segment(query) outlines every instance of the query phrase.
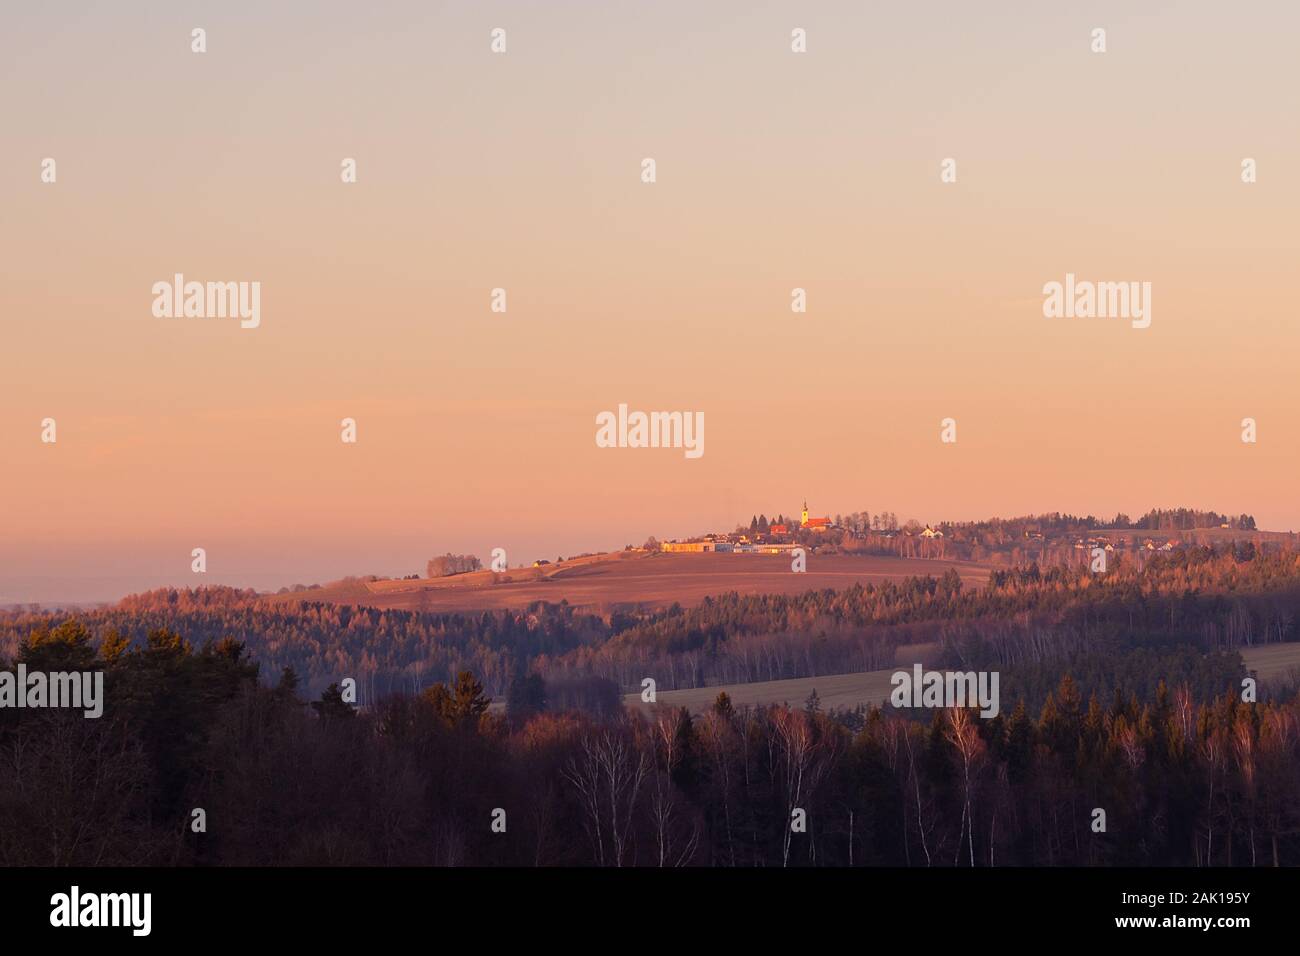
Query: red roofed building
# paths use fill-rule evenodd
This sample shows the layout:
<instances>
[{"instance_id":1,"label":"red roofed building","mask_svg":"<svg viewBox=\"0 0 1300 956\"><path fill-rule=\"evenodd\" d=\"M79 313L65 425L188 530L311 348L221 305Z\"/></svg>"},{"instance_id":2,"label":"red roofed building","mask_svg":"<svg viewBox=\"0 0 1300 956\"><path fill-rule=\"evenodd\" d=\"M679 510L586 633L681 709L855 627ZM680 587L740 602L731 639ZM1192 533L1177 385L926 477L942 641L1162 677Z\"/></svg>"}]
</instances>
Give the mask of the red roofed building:
<instances>
[{"instance_id":1,"label":"red roofed building","mask_svg":"<svg viewBox=\"0 0 1300 956\"><path fill-rule=\"evenodd\" d=\"M817 531L827 531L831 526L831 521L829 517L814 517L810 518L806 500L803 505L801 527L805 529Z\"/></svg>"}]
</instances>

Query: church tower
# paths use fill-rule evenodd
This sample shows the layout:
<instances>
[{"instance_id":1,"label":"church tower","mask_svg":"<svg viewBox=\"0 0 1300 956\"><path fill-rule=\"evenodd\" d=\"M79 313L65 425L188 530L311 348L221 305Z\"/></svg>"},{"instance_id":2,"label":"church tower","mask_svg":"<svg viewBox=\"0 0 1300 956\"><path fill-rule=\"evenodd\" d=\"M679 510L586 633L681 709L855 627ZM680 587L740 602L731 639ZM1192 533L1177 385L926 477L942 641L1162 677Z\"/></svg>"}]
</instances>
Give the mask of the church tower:
<instances>
[{"instance_id":1,"label":"church tower","mask_svg":"<svg viewBox=\"0 0 1300 956\"><path fill-rule=\"evenodd\" d=\"M809 518L809 513L806 501L806 499L803 504L801 523L802 526L807 526Z\"/></svg>"}]
</instances>

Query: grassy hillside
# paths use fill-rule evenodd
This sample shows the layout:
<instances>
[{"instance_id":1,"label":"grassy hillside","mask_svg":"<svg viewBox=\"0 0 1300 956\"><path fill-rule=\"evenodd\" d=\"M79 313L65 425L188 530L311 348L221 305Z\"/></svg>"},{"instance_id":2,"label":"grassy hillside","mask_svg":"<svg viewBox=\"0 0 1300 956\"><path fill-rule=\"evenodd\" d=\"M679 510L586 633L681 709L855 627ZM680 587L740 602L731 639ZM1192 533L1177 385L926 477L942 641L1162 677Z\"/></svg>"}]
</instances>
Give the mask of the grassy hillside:
<instances>
[{"instance_id":1,"label":"grassy hillside","mask_svg":"<svg viewBox=\"0 0 1300 956\"><path fill-rule=\"evenodd\" d=\"M630 552L611 552L533 568L517 568L498 574L482 571L433 579L367 581L354 578L309 591L295 591L267 598L280 604L307 600L327 603L437 612L522 609L537 601L566 601L575 607L595 609L629 606L648 608L697 605L706 597L734 591L743 594L795 594L827 588L838 589L919 575L940 575L954 567L967 586L982 586L988 579L990 566L975 562L909 559L890 556L808 555L807 572L795 574L787 556L755 554L673 554Z\"/></svg>"}]
</instances>

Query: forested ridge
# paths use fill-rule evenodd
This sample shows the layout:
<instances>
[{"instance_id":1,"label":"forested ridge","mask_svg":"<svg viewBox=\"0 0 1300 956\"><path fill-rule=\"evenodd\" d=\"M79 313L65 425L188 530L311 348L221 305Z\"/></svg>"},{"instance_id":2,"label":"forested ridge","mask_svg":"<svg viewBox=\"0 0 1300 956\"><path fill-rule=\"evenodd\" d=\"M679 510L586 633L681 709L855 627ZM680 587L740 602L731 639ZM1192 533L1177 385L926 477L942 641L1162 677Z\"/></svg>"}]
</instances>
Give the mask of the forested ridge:
<instances>
[{"instance_id":1,"label":"forested ridge","mask_svg":"<svg viewBox=\"0 0 1300 956\"><path fill-rule=\"evenodd\" d=\"M1203 652L1295 639L1300 603L1300 557L1288 550L1266 553L1249 546L1190 548L1137 561L1118 559L1106 574L1096 575L1081 567L1025 567L993 572L986 587L964 587L955 572L794 596L721 594L692 609L617 610L602 616L542 602L526 610L462 615L353 607L311 602L280 604L263 601L256 592L229 588L167 589L130 597L110 608L81 613L14 611L0 613L0 655L13 656L24 637L76 617L95 641L123 638L139 646L153 629L172 629L198 645L228 637L244 642L250 658L270 674L291 666L312 695L347 676L356 679L366 700L399 690L414 692L470 669L494 697L504 695L515 678L533 671L552 677L600 676L630 690L651 676L665 689L869 670L892 666L899 644L936 644L933 665L996 668L1045 664L1091 653L1122 653L1138 647L1187 646Z\"/></svg>"}]
</instances>

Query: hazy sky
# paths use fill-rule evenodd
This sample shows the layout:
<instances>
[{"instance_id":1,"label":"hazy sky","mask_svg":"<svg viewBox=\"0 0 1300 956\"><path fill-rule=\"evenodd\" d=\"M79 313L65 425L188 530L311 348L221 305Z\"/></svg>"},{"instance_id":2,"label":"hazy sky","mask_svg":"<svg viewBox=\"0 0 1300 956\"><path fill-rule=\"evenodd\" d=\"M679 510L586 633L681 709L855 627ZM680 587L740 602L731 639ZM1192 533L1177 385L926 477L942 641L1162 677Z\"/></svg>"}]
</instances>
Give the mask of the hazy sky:
<instances>
[{"instance_id":1,"label":"hazy sky","mask_svg":"<svg viewBox=\"0 0 1300 956\"><path fill-rule=\"evenodd\" d=\"M0 601L107 598L165 583L293 584L357 573L413 573L434 553L507 549L511 563L730 526L756 512L887 510L928 522L1056 510L1103 515L1181 505L1255 514L1262 528L1300 529L1296 273L1300 200L1300 5L1279 3L658 2L421 3L54 3L5 7L0 38ZM596 448L595 415L618 407L705 412L707 451ZM1152 321L1043 318L1043 285L1070 272L1082 279L1152 283ZM193 281L260 281L262 321L154 318L152 284L180 272ZM209 574L190 574L191 548L207 548ZM507 54L489 51L491 28L507 30ZM957 419L957 443L939 442L942 418ZM1258 420L1258 443L1241 442L1241 419ZM357 419L358 443L340 441L342 418ZM807 289L808 312L791 312L791 288ZM489 311L494 287L507 289L508 312ZM357 159L358 182L340 182L343 158ZM207 53L190 52L193 27L207 30ZM1258 161L1258 183L1241 183L1244 157ZM1106 28L1106 53L1090 52L1092 28ZM791 53L793 28L806 29L808 53ZM957 183L940 182L940 162L956 159ZM656 159L657 182L640 182L644 157ZM40 441L45 417L57 420L57 443ZM57 182L40 181L44 158L57 160Z\"/></svg>"}]
</instances>

